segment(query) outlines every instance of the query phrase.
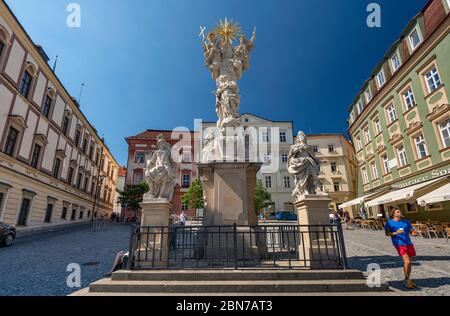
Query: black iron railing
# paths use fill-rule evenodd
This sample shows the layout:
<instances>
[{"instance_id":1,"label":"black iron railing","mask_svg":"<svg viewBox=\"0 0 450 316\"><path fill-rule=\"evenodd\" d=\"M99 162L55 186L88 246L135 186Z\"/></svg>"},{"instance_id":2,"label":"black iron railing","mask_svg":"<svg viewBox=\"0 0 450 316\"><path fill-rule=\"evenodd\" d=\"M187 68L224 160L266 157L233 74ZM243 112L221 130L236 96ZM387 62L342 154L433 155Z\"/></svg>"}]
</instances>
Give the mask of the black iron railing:
<instances>
[{"instance_id":1,"label":"black iron railing","mask_svg":"<svg viewBox=\"0 0 450 316\"><path fill-rule=\"evenodd\" d=\"M130 258L128 262L128 269L256 269L300 269L304 268L327 269L347 269L347 261L343 236L341 225L279 225L243 226L233 225L231 226L200 226L132 227L130 242Z\"/></svg>"}]
</instances>

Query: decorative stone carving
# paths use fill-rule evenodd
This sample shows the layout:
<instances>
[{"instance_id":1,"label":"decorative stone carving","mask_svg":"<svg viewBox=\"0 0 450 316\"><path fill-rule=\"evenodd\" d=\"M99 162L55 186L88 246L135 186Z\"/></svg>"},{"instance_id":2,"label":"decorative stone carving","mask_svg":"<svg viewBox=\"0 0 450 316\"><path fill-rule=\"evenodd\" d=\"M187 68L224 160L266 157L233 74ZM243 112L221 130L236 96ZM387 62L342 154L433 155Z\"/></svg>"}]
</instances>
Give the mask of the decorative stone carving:
<instances>
[{"instance_id":1,"label":"decorative stone carving","mask_svg":"<svg viewBox=\"0 0 450 316\"><path fill-rule=\"evenodd\" d=\"M405 131L405 133L409 136L411 135L422 128L423 126L423 124L421 122L417 121L412 123L411 123Z\"/></svg>"},{"instance_id":2,"label":"decorative stone carving","mask_svg":"<svg viewBox=\"0 0 450 316\"><path fill-rule=\"evenodd\" d=\"M321 194L320 185L318 177L321 169L319 168L320 162L316 157L311 146L307 145L307 141L306 136L303 132L299 132L295 144L291 147L288 158L288 171L295 176L295 189L293 193L294 201L298 201L308 195L312 195Z\"/></svg>"},{"instance_id":3,"label":"decorative stone carving","mask_svg":"<svg viewBox=\"0 0 450 316\"><path fill-rule=\"evenodd\" d=\"M224 143L229 143L236 147L240 145L235 140L236 135L235 132L229 133L241 126L239 108L241 100L239 93L239 87L237 81L241 79L243 72L250 68L250 53L254 46L254 42L256 38L256 28L253 32L252 39L248 40L242 35L241 27L236 23L225 18L225 21L220 21L217 27L203 39L203 47L204 51L205 65L211 73L212 79L216 81L216 110L218 118L217 125L220 134L215 138L216 145L210 145L211 139L206 139L205 146L207 141L209 145L204 147L202 157L207 159L202 162L208 162L211 157L217 157L224 152L223 147L220 152L216 150ZM239 38L239 45L233 48L233 40ZM204 36L204 27L201 34ZM230 136L230 139L223 139Z\"/></svg>"},{"instance_id":4,"label":"decorative stone carving","mask_svg":"<svg viewBox=\"0 0 450 316\"><path fill-rule=\"evenodd\" d=\"M153 154L152 158L148 162L147 166L145 169L145 179L150 188L149 192L145 195L144 200L155 199L166 199L171 202L174 191L174 182L176 175L176 170L171 155L171 147L165 140L163 135L159 135L157 138L157 142L158 150Z\"/></svg>"}]
</instances>

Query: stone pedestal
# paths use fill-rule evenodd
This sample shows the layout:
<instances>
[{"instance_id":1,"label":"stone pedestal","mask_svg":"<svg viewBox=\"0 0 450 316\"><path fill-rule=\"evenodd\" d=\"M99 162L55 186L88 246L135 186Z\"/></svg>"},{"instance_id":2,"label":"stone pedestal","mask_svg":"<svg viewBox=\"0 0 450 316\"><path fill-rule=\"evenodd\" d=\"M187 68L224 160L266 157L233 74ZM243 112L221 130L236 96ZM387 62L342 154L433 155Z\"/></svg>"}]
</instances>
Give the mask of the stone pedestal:
<instances>
[{"instance_id":1,"label":"stone pedestal","mask_svg":"<svg viewBox=\"0 0 450 316\"><path fill-rule=\"evenodd\" d=\"M146 258L146 265L155 266L163 266L167 264L169 248L168 245L168 238L169 236L167 228L163 229L157 227L169 227L169 219L171 204L167 199L146 199L144 196L144 200L141 204L142 210L141 226L142 240L140 249L136 250L140 253L134 255L139 256L142 258ZM152 228L146 228L148 227L154 227Z\"/></svg>"},{"instance_id":2,"label":"stone pedestal","mask_svg":"<svg viewBox=\"0 0 450 316\"><path fill-rule=\"evenodd\" d=\"M230 226L236 224L238 226L258 226L258 221L253 200L256 186L257 174L261 166L261 163L233 162L213 162L215 163L203 164L198 165L200 174L203 178L204 190L206 196L207 204L205 209L203 226ZM258 258L266 253L266 248L265 243L259 241L260 235L256 234L250 229L237 227L238 248L238 254L243 253L250 254L254 258ZM212 235L206 241L206 249L211 248L221 248L226 256L232 256L234 249L232 240L227 241L228 249L224 249L225 242L219 238ZM227 237L223 236L222 238L232 238L232 228L230 227ZM240 248L245 247L245 250Z\"/></svg>"},{"instance_id":3,"label":"stone pedestal","mask_svg":"<svg viewBox=\"0 0 450 316\"><path fill-rule=\"evenodd\" d=\"M331 245L334 237L329 227L324 230L323 226L315 227L310 225L330 225L329 206L332 200L326 193L322 195L307 195L294 204L298 213L299 225L309 225L300 228L301 236L301 243L299 247L299 254L301 262L307 267L314 269L327 267L327 264L335 264L335 257ZM328 244L328 249L325 245Z\"/></svg>"},{"instance_id":4,"label":"stone pedestal","mask_svg":"<svg viewBox=\"0 0 450 316\"><path fill-rule=\"evenodd\" d=\"M217 162L206 164L198 164L199 174L202 176L207 203L204 216L204 225L208 226L219 225L258 225L257 216L254 207L253 199L256 185L257 174L261 166L261 163Z\"/></svg>"}]
</instances>

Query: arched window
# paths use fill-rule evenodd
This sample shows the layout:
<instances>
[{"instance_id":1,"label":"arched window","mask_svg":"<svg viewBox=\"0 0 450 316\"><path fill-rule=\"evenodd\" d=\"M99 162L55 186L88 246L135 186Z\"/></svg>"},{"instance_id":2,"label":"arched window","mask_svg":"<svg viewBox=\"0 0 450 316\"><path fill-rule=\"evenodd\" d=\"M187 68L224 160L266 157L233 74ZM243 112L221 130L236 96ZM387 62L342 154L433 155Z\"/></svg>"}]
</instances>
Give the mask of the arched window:
<instances>
[{"instance_id":1,"label":"arched window","mask_svg":"<svg viewBox=\"0 0 450 316\"><path fill-rule=\"evenodd\" d=\"M55 93L50 87L45 97L44 103L42 111L43 115L47 118L49 118L50 115L52 110L55 98Z\"/></svg>"},{"instance_id":2,"label":"arched window","mask_svg":"<svg viewBox=\"0 0 450 316\"><path fill-rule=\"evenodd\" d=\"M20 85L19 90L20 94L22 94L25 98L29 97L33 82L36 72L34 66L31 64L29 62L25 68Z\"/></svg>"}]
</instances>

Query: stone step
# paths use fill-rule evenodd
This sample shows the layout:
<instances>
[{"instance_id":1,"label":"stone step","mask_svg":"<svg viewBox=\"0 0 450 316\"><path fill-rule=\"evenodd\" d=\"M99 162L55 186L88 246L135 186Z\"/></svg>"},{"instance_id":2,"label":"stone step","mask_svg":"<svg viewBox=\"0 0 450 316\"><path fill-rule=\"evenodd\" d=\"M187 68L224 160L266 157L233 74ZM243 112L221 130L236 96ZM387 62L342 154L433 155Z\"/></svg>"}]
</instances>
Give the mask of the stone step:
<instances>
[{"instance_id":1,"label":"stone step","mask_svg":"<svg viewBox=\"0 0 450 316\"><path fill-rule=\"evenodd\" d=\"M104 279L90 285L90 292L93 293L152 293L227 293L302 293L325 292L383 292L390 291L386 283L379 288L368 288L365 280L276 280L224 281L117 281L109 279Z\"/></svg>"},{"instance_id":2,"label":"stone step","mask_svg":"<svg viewBox=\"0 0 450 316\"><path fill-rule=\"evenodd\" d=\"M363 272L355 270L318 270L314 271L310 270L223 270L192 270L160 271L155 270L151 271L119 271L113 274L112 280L117 281L220 281L239 280L243 281L256 280L264 281L265 280L273 280L277 281L288 280L349 280L364 279Z\"/></svg>"}]
</instances>

